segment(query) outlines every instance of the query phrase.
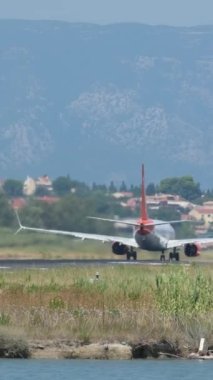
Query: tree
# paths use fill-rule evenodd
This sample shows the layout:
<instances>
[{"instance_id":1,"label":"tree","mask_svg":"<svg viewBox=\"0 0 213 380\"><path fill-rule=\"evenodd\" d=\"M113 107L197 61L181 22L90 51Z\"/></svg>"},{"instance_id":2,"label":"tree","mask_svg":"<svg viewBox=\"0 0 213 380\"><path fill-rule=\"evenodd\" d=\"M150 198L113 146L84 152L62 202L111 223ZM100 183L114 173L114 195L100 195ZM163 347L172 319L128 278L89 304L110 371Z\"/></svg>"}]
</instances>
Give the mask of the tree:
<instances>
[{"instance_id":1,"label":"tree","mask_svg":"<svg viewBox=\"0 0 213 380\"><path fill-rule=\"evenodd\" d=\"M127 187L124 181L123 180L120 186L120 191L122 192L126 192L127 191Z\"/></svg>"},{"instance_id":2,"label":"tree","mask_svg":"<svg viewBox=\"0 0 213 380\"><path fill-rule=\"evenodd\" d=\"M117 191L116 186L115 186L113 181L111 181L109 187L109 192L111 193L115 193Z\"/></svg>"},{"instance_id":3,"label":"tree","mask_svg":"<svg viewBox=\"0 0 213 380\"><path fill-rule=\"evenodd\" d=\"M79 196L83 196L83 197L88 195L90 192L91 191L88 185L87 186L84 182L80 182L75 180L71 180L71 191L75 193L76 192Z\"/></svg>"},{"instance_id":4,"label":"tree","mask_svg":"<svg viewBox=\"0 0 213 380\"><path fill-rule=\"evenodd\" d=\"M132 192L135 197L137 197L141 196L141 187L139 186L131 185L130 188L131 193Z\"/></svg>"},{"instance_id":5,"label":"tree","mask_svg":"<svg viewBox=\"0 0 213 380\"><path fill-rule=\"evenodd\" d=\"M41 196L46 196L50 195L50 191L44 186L40 185L36 187L35 195L38 196L43 197Z\"/></svg>"},{"instance_id":6,"label":"tree","mask_svg":"<svg viewBox=\"0 0 213 380\"><path fill-rule=\"evenodd\" d=\"M160 206L158 210L149 210L149 216L152 218L166 221L175 220L179 220L180 218L180 213L176 210L167 206L162 206L161 208Z\"/></svg>"},{"instance_id":7,"label":"tree","mask_svg":"<svg viewBox=\"0 0 213 380\"><path fill-rule=\"evenodd\" d=\"M54 180L52 184L54 192L58 195L61 196L63 196L69 193L70 192L72 183L70 177L68 176L60 176Z\"/></svg>"},{"instance_id":8,"label":"tree","mask_svg":"<svg viewBox=\"0 0 213 380\"><path fill-rule=\"evenodd\" d=\"M105 185L101 185L93 184L93 190L96 191L100 192L100 191L104 193L108 192L107 191L107 186Z\"/></svg>"},{"instance_id":9,"label":"tree","mask_svg":"<svg viewBox=\"0 0 213 380\"><path fill-rule=\"evenodd\" d=\"M3 189L5 193L8 197L15 197L22 196L23 194L23 185L21 181L12 179L8 179L4 182L3 187Z\"/></svg>"},{"instance_id":10,"label":"tree","mask_svg":"<svg viewBox=\"0 0 213 380\"><path fill-rule=\"evenodd\" d=\"M192 201L196 200L201 197L200 183L195 183L193 178L190 176L184 176L182 177L176 177L163 179L160 183L159 187L159 191L163 193L176 194L181 196L186 199L190 201Z\"/></svg>"},{"instance_id":11,"label":"tree","mask_svg":"<svg viewBox=\"0 0 213 380\"><path fill-rule=\"evenodd\" d=\"M154 183L150 183L150 185L149 183L146 189L146 194L149 195L155 195L156 191L155 184Z\"/></svg>"},{"instance_id":12,"label":"tree","mask_svg":"<svg viewBox=\"0 0 213 380\"><path fill-rule=\"evenodd\" d=\"M3 193L0 193L0 225L5 227L6 226L11 226L15 218L14 217L14 213L6 197Z\"/></svg>"}]
</instances>

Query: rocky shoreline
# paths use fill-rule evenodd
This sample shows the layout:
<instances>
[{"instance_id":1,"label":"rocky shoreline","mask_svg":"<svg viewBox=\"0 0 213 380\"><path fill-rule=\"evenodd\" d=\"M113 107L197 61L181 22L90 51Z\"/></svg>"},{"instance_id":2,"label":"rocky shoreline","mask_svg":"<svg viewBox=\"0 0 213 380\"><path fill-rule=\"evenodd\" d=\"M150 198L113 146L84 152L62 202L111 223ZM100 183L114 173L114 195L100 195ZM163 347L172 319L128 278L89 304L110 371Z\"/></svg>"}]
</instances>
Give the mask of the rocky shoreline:
<instances>
[{"instance_id":1,"label":"rocky shoreline","mask_svg":"<svg viewBox=\"0 0 213 380\"><path fill-rule=\"evenodd\" d=\"M31 358L39 359L43 358L54 359L90 359L123 360L137 359L156 358L180 358L182 357L177 347L168 342L164 341L157 343L138 343L130 344L125 342L119 343L97 343L83 344L79 342L72 342L64 340L51 341L44 341L46 342L36 341L29 342L29 350Z\"/></svg>"},{"instance_id":2,"label":"rocky shoreline","mask_svg":"<svg viewBox=\"0 0 213 380\"><path fill-rule=\"evenodd\" d=\"M30 340L19 337L15 337L5 334L0 334L0 358L17 358L50 359L85 359L128 360L135 359L158 358L180 358L184 356L177 346L165 340L158 342L110 342L104 341L100 342L90 342L86 343L81 341L77 341L66 339L60 339Z\"/></svg>"},{"instance_id":3,"label":"rocky shoreline","mask_svg":"<svg viewBox=\"0 0 213 380\"><path fill-rule=\"evenodd\" d=\"M122 342L98 342L88 343L63 339L49 340L32 340L26 341L20 338L12 338L4 335L0 335L0 358L45 359L82 359L117 360L152 359L167 359L171 358L176 359L213 359L213 346L209 347L207 351L202 353L188 349L188 350L181 351L177 345L162 339L160 342L136 342L132 343Z\"/></svg>"}]
</instances>

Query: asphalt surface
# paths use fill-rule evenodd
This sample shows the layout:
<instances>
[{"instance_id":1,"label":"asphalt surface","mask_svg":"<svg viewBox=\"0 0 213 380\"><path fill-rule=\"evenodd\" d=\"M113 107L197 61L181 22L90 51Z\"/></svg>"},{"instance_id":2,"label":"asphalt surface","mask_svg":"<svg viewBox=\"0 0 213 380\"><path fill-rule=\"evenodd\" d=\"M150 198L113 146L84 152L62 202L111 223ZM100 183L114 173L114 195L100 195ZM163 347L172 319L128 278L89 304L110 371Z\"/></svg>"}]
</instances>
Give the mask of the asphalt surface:
<instances>
[{"instance_id":1,"label":"asphalt surface","mask_svg":"<svg viewBox=\"0 0 213 380\"><path fill-rule=\"evenodd\" d=\"M106 266L125 265L129 265L158 266L162 266L168 264L168 261L162 263L158 260L139 260L135 261L119 260L106 259L100 260L84 260L62 259L55 259L50 260L40 259L0 259L0 270L9 269L44 269L64 267L64 266L69 267L94 266ZM189 265L193 263L188 260L184 260L176 263L175 261L171 264L176 265L184 264L182 265ZM213 265L213 260L207 260L203 261L198 261L197 264L202 265Z\"/></svg>"}]
</instances>

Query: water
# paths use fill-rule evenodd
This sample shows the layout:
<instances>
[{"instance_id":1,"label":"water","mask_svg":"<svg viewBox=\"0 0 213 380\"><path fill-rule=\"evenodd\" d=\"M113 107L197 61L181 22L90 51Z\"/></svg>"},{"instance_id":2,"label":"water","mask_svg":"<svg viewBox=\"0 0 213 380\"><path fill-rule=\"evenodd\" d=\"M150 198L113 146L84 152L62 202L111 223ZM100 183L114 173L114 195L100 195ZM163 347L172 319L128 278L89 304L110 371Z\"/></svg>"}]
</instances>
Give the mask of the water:
<instances>
[{"instance_id":1,"label":"water","mask_svg":"<svg viewBox=\"0 0 213 380\"><path fill-rule=\"evenodd\" d=\"M202 378L211 379L213 370L213 361L175 360L140 360L124 361L74 360L11 360L0 360L0 379L3 380L110 380L130 380L134 379L153 380L199 380Z\"/></svg>"}]
</instances>

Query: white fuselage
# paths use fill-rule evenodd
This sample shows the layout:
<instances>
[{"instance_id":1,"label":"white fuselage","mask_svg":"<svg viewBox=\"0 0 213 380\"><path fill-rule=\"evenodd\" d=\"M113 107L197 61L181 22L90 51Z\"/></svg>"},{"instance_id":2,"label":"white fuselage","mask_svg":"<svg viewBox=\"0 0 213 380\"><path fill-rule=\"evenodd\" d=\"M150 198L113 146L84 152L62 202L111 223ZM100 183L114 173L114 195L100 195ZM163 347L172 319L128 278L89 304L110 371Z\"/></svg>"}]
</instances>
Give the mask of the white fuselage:
<instances>
[{"instance_id":1,"label":"white fuselage","mask_svg":"<svg viewBox=\"0 0 213 380\"><path fill-rule=\"evenodd\" d=\"M152 230L148 233L143 234L139 229L135 231L134 236L136 241L140 248L145 250L152 251L162 251L166 249L167 249L167 241L175 238L175 232L173 227L168 223L169 224L155 225Z\"/></svg>"}]
</instances>

